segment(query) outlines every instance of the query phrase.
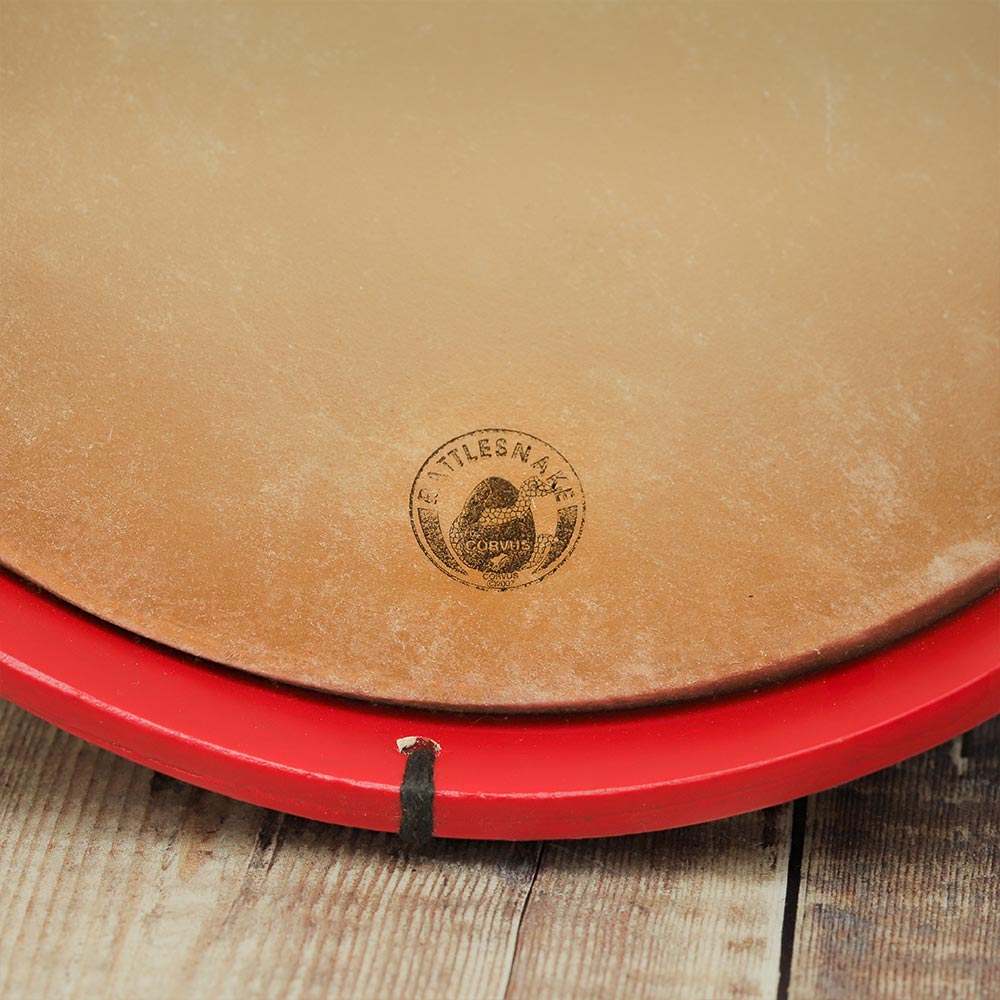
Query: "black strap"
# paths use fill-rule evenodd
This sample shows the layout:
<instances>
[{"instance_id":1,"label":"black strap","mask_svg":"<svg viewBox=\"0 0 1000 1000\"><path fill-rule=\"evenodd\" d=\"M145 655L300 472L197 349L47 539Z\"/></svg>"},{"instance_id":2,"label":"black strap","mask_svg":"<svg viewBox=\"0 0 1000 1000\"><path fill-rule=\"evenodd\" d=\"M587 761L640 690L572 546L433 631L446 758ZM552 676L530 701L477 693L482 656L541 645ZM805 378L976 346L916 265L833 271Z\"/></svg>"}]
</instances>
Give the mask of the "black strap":
<instances>
[{"instance_id":1,"label":"black strap","mask_svg":"<svg viewBox=\"0 0 1000 1000\"><path fill-rule=\"evenodd\" d=\"M429 844L433 838L434 770L438 747L433 741L418 738L413 740L401 741L401 751L407 755L407 759L400 791L401 807L400 837L408 846L420 848Z\"/></svg>"}]
</instances>

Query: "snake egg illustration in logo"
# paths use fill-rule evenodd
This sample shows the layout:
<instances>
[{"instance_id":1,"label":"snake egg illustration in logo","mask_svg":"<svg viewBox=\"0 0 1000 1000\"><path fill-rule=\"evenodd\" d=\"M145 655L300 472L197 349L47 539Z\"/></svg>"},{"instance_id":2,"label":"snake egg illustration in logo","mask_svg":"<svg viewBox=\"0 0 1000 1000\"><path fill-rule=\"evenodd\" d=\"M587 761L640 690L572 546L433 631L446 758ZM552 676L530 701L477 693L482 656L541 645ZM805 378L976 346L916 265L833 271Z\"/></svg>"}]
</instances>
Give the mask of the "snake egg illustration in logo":
<instances>
[{"instance_id":1,"label":"snake egg illustration in logo","mask_svg":"<svg viewBox=\"0 0 1000 1000\"><path fill-rule=\"evenodd\" d=\"M473 430L441 445L422 465L411 489L410 508L412 526L418 542L432 563L454 580L482 589L503 591L536 582L558 569L574 550L584 523L584 496L579 480L568 460L549 444L530 434L506 429Z\"/></svg>"}]
</instances>

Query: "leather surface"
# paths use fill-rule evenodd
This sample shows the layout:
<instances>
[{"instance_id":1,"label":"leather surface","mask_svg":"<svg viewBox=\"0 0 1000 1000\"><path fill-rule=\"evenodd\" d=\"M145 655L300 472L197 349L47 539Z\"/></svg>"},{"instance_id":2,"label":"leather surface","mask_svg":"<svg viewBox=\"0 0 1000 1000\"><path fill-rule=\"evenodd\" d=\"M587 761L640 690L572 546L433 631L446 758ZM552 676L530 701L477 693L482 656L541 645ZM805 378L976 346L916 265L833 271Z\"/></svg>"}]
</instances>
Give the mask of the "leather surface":
<instances>
[{"instance_id":1,"label":"leather surface","mask_svg":"<svg viewBox=\"0 0 1000 1000\"><path fill-rule=\"evenodd\" d=\"M0 562L108 621L222 663L343 694L443 707L528 710L638 704L751 685L850 656L935 619L996 583L1000 561L998 18L995 5L124 5L4 5L1 11ZM409 493L421 464L445 442L479 428L514 428L548 442L571 462L586 497L586 521L572 555L536 585L499 592L461 585L426 557L410 528Z\"/></svg>"}]
</instances>

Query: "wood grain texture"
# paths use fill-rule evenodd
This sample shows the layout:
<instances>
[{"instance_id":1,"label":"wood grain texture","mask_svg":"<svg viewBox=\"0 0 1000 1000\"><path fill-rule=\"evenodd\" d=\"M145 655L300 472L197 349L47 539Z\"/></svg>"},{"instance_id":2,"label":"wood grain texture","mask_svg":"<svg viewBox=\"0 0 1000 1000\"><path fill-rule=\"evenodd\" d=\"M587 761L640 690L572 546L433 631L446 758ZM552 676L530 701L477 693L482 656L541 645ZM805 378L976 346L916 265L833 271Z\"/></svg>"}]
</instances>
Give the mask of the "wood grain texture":
<instances>
[{"instance_id":1,"label":"wood grain texture","mask_svg":"<svg viewBox=\"0 0 1000 1000\"><path fill-rule=\"evenodd\" d=\"M702 999L707 984L726 984L725 996L773 996L788 833L787 808L685 830L604 841L513 845L439 841L424 855L408 855L392 837L319 825L245 805L173 781L91 747L7 704L0 715L0 764L6 788L0 822L0 994L6 997L189 996L388 998L562 997L571 983L575 996L659 996L668 985L673 996Z\"/></svg>"},{"instance_id":2,"label":"wood grain texture","mask_svg":"<svg viewBox=\"0 0 1000 1000\"><path fill-rule=\"evenodd\" d=\"M609 997L772 998L776 993L791 811L784 806L723 821L649 835L603 840L546 844L524 923L508 996L516 1000L542 997L605 998Z\"/></svg>"},{"instance_id":3,"label":"wood grain texture","mask_svg":"<svg viewBox=\"0 0 1000 1000\"><path fill-rule=\"evenodd\" d=\"M409 855L394 837L326 826L276 814L175 782L83 743L6 704L0 713L0 772L4 778L0 816L0 997L161 998L191 997L388 998L495 997L511 963L517 923L535 869L537 845L440 841L427 856Z\"/></svg>"},{"instance_id":4,"label":"wood grain texture","mask_svg":"<svg viewBox=\"0 0 1000 1000\"><path fill-rule=\"evenodd\" d=\"M855 1000L996 1000L1000 995L1000 719L994 719L961 739L896 766L815 797L809 803L790 995L791 1000Z\"/></svg>"},{"instance_id":5,"label":"wood grain texture","mask_svg":"<svg viewBox=\"0 0 1000 1000\"><path fill-rule=\"evenodd\" d=\"M669 997L673 1000L778 997L787 978L789 1000L925 997L982 1000L999 996L997 888L1000 722L994 721L955 744L809 801L804 835L794 838L791 806L692 828L638 837L539 844L436 842L424 853L407 852L394 837L326 826L259 809L173 781L72 738L11 705L0 702L0 991L5 1000L192 997L466 1000ZM801 882L785 946L786 884Z\"/></svg>"}]
</instances>

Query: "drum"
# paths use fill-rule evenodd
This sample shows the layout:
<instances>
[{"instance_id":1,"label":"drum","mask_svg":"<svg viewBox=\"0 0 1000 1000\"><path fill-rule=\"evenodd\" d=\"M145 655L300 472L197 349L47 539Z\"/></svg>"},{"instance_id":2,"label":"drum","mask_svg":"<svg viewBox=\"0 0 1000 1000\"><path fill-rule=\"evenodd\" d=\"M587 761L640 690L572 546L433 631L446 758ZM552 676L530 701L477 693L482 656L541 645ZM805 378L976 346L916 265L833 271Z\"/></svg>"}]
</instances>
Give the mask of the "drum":
<instances>
[{"instance_id":1,"label":"drum","mask_svg":"<svg viewBox=\"0 0 1000 1000\"><path fill-rule=\"evenodd\" d=\"M13 5L3 7L0 407L0 564L50 594L182 662L264 691L252 675L345 699L473 717L687 706L814 679L967 606L1000 581L1000 209L996 10L988 6L450 4Z\"/></svg>"}]
</instances>

